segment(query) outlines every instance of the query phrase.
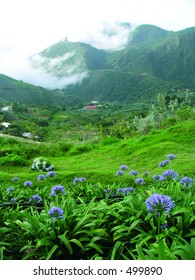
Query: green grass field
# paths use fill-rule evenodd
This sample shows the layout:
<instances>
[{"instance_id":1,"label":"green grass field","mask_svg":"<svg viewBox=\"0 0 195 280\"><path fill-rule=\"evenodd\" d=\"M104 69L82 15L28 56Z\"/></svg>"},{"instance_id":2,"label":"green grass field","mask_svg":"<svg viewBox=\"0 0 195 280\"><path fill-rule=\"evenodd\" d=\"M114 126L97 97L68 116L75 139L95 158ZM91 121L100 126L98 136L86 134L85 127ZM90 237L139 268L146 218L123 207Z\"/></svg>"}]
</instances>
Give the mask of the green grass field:
<instances>
[{"instance_id":1,"label":"green grass field","mask_svg":"<svg viewBox=\"0 0 195 280\"><path fill-rule=\"evenodd\" d=\"M195 121L190 121L169 127L168 129L152 131L149 135L136 136L128 139L122 140L110 137L103 139L99 144L80 144L67 146L67 151L56 143L42 143L40 144L17 141L5 143L5 139L1 139L1 152L6 151L12 155L18 155L25 159L25 166L17 165L17 158L13 163L10 161L4 163L6 156L1 156L2 165L0 173L0 182L6 181L14 176L22 177L25 179L31 176L32 172L30 168L32 162L34 158L41 156L48 158L55 167L55 169L62 181L68 178L72 179L76 176L84 176L91 182L95 183L97 182L112 183L116 181L116 172L121 164L126 164L130 170L137 170L141 174L147 171L152 175L160 173L158 163L165 159L168 154L173 153L177 156L177 160L172 162L165 168L172 169L177 172L184 175L195 175Z\"/></svg>"},{"instance_id":2,"label":"green grass field","mask_svg":"<svg viewBox=\"0 0 195 280\"><path fill-rule=\"evenodd\" d=\"M187 121L163 130L156 130L147 135L137 136L122 140L112 137L108 137L95 144L84 143L80 144L66 143L59 141L55 143L35 143L13 138L0 138L1 145L0 196L0 259L11 260L18 259L43 260L52 259L56 260L60 259L67 260L77 259L98 260L195 260L195 206L194 202L195 196L194 186L195 170L195 121ZM47 158L50 163L54 165L54 170L56 177L47 177L39 182L38 175L42 174L47 175L45 171L35 171L30 169L34 159L41 156ZM174 170L176 177L166 176L162 181L153 179L153 175L161 175L166 171ZM166 160L168 154L173 154L177 157L171 160L165 167L158 167L159 163ZM115 175L121 165L125 165L129 168L120 176ZM73 184L75 177L86 178L83 182ZM134 177L128 173L133 169L140 173ZM181 178L190 181L189 185L183 185ZM142 185L135 181L140 178L145 181ZM64 189L57 193L52 194L56 188ZM147 201L151 201L152 208L148 208ZM15 177L19 177L19 181L11 181ZM149 172L148 177L143 174ZM128 188L127 194L123 191ZM40 199L40 205L36 199Z\"/></svg>"}]
</instances>

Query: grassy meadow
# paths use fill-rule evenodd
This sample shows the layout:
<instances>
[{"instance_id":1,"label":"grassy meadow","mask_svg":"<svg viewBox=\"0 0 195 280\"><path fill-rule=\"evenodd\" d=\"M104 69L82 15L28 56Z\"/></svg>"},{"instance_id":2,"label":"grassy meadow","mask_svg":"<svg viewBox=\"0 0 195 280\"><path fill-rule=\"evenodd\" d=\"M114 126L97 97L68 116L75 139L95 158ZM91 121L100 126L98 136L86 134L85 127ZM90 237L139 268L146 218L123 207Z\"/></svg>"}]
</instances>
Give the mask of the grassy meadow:
<instances>
[{"instance_id":1,"label":"grassy meadow","mask_svg":"<svg viewBox=\"0 0 195 280\"><path fill-rule=\"evenodd\" d=\"M195 259L195 122L193 117L158 128L150 128L147 133L134 132L130 133L124 130L124 123L113 126L109 135L98 136L93 133L94 127L89 126L91 139L79 141L72 140L68 141L60 137L60 133L48 141L39 142L9 135L3 135L0 139L0 248L0 259L12 260L17 259L35 260L40 259L52 259L123 260L127 259L136 260L152 259L157 260L180 260ZM115 132L122 131L125 136L121 137ZM59 112L52 120L59 119Z\"/></svg>"}]
</instances>

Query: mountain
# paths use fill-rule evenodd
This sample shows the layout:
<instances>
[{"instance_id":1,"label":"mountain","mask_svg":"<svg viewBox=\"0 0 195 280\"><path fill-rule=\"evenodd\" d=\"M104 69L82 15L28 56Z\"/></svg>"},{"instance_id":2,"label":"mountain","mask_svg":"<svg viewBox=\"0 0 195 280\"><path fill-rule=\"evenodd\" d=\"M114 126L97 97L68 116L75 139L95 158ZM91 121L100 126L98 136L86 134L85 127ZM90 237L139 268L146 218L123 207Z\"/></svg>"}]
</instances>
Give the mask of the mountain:
<instances>
[{"instance_id":1,"label":"mountain","mask_svg":"<svg viewBox=\"0 0 195 280\"><path fill-rule=\"evenodd\" d=\"M44 104L44 102L54 104L70 103L77 104L82 101L86 102L91 100L106 101L116 101L122 103L147 102L151 102L158 93L170 93L176 89L189 88L193 90L195 86L195 27L189 28L175 32L165 30L159 27L152 25L145 24L139 26L132 31L129 31L127 44L123 49L112 51L102 49L98 49L88 44L81 42L70 42L66 39L61 41L37 54L31 57L30 61L33 68L43 71L48 74L48 78L54 77L61 82L62 90L57 90L52 91L8 79L1 75L0 78L0 100L21 100L26 103L34 102L38 104ZM66 79L70 79L70 83L64 82ZM55 87L58 88L58 82ZM112 36L111 32L108 36Z\"/></svg>"},{"instance_id":2,"label":"mountain","mask_svg":"<svg viewBox=\"0 0 195 280\"><path fill-rule=\"evenodd\" d=\"M32 64L36 67L41 68L45 71L60 78L77 74L85 73L86 77L82 81L82 83L70 85L63 90L67 93L77 96L83 100L88 101L92 99L125 102L147 101L151 99L160 92L167 92L170 88L177 87L193 87L195 84L195 27L190 28L176 32L168 31L156 26L145 24L139 26L129 33L128 42L124 49L116 51L107 51L96 48L81 42L70 42L66 40L61 41L38 54L38 56L31 58Z\"/></svg>"},{"instance_id":3,"label":"mountain","mask_svg":"<svg viewBox=\"0 0 195 280\"><path fill-rule=\"evenodd\" d=\"M107 55L107 51L97 49L87 44L80 42L70 42L65 39L43 51L39 54L31 57L31 63L34 68L41 68L47 73L57 76L58 78L69 77L73 75L81 74L90 70L95 70L105 68L107 68L106 59Z\"/></svg>"},{"instance_id":4,"label":"mountain","mask_svg":"<svg viewBox=\"0 0 195 280\"><path fill-rule=\"evenodd\" d=\"M16 102L20 102L28 104L39 105L51 104L55 105L59 105L72 106L76 104L80 104L81 100L77 97L75 96L71 96L62 92L58 90L48 90L44 88L40 87L33 86L33 85L16 80L2 74L0 74L0 102L4 103L11 102L11 103Z\"/></svg>"},{"instance_id":5,"label":"mountain","mask_svg":"<svg viewBox=\"0 0 195 280\"><path fill-rule=\"evenodd\" d=\"M147 45L150 47L153 45L160 43L166 38L174 32L172 32L168 31L153 25L148 24L145 24L138 26L136 29L129 34L128 46L137 46L142 44Z\"/></svg>"}]
</instances>

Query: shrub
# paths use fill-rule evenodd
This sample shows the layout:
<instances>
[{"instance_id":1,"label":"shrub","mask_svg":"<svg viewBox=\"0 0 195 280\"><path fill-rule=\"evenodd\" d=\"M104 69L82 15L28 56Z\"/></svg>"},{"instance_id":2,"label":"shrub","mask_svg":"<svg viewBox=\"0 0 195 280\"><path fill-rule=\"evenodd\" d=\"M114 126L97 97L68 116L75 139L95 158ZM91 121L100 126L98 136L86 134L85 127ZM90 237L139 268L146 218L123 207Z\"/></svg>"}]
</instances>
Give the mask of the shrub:
<instances>
[{"instance_id":1,"label":"shrub","mask_svg":"<svg viewBox=\"0 0 195 280\"><path fill-rule=\"evenodd\" d=\"M107 137L103 139L101 143L103 146L108 145L119 142L121 140L119 138L111 136L112 137Z\"/></svg>"},{"instance_id":2,"label":"shrub","mask_svg":"<svg viewBox=\"0 0 195 280\"><path fill-rule=\"evenodd\" d=\"M22 156L17 155L13 154L9 154L5 156L0 158L0 164L3 166L26 166L28 165L28 161Z\"/></svg>"},{"instance_id":3,"label":"shrub","mask_svg":"<svg viewBox=\"0 0 195 280\"><path fill-rule=\"evenodd\" d=\"M53 170L54 167L53 164L51 164L48 160L48 159L41 157L37 158L33 161L33 163L31 167L32 170L43 171L49 171Z\"/></svg>"},{"instance_id":4,"label":"shrub","mask_svg":"<svg viewBox=\"0 0 195 280\"><path fill-rule=\"evenodd\" d=\"M73 155L77 155L88 151L91 150L91 146L84 144L82 145L80 145L75 147L70 150L70 154Z\"/></svg>"}]
</instances>

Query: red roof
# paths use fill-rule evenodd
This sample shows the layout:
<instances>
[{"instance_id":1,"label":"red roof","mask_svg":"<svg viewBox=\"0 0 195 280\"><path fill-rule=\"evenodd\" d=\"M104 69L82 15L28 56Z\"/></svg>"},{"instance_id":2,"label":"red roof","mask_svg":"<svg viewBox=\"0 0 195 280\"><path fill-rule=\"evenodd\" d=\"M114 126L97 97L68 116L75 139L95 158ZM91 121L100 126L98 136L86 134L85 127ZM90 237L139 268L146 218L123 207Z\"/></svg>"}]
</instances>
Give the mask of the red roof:
<instances>
[{"instance_id":1,"label":"red roof","mask_svg":"<svg viewBox=\"0 0 195 280\"><path fill-rule=\"evenodd\" d=\"M91 106L86 106L86 109L89 110L97 108L97 106L95 105L89 105Z\"/></svg>"}]
</instances>

